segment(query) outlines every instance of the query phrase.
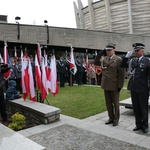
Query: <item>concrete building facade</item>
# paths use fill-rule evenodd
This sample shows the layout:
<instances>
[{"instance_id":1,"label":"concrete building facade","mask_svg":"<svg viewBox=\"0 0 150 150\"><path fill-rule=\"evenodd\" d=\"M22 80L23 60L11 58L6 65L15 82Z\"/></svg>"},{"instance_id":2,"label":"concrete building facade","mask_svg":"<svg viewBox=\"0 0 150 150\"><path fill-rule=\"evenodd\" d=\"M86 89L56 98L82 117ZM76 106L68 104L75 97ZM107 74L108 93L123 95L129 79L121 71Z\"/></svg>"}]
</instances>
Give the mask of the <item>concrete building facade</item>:
<instances>
[{"instance_id":1,"label":"concrete building facade","mask_svg":"<svg viewBox=\"0 0 150 150\"><path fill-rule=\"evenodd\" d=\"M140 42L144 44L145 44L145 52L149 52L150 54L150 48L149 50L150 44L150 37L148 36L144 36L129 34L111 32L101 31L92 30L80 29L66 28L58 27L54 27L48 26L48 30L47 31L47 26L27 25L19 24L19 28L18 29L18 24L2 23L0 23L0 51L2 54L4 47L4 42L7 42L8 46L8 48L12 54L14 51L14 47L17 47L17 49L20 49L20 45L24 50L25 48L29 51L33 53L34 55L37 49L37 42L41 45L46 45L47 47L48 53L51 53L54 49L55 53L57 52L70 52L70 49L71 45L74 49L74 52L85 53L87 52L91 54L95 54L95 50L99 51L104 49L105 47L108 43L112 43L116 44L116 51L118 54L122 54L132 49L132 44L136 42Z\"/></svg>"},{"instance_id":2,"label":"concrete building facade","mask_svg":"<svg viewBox=\"0 0 150 150\"><path fill-rule=\"evenodd\" d=\"M87 0L88 2L88 6L84 7L83 8L82 0L78 0L78 4L77 5L74 1L74 7L76 20L77 28L81 29L96 30L106 31L122 33L130 34L143 35L150 36L150 0L101 0L94 2L92 1L94 0Z\"/></svg>"}]
</instances>

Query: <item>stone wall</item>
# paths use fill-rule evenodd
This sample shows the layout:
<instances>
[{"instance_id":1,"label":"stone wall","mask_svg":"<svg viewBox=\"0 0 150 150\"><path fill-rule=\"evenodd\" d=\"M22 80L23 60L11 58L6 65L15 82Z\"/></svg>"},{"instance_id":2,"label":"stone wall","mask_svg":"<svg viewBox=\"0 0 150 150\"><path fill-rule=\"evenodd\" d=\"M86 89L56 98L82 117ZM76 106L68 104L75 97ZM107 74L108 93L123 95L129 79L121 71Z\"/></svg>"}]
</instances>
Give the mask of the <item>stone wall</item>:
<instances>
[{"instance_id":1,"label":"stone wall","mask_svg":"<svg viewBox=\"0 0 150 150\"><path fill-rule=\"evenodd\" d=\"M48 124L52 122L57 121L60 119L60 114L61 110L60 109L43 103L35 102L29 100L25 100L25 102L22 98L20 99L13 100L8 102L9 107L9 111L13 114L17 112L18 112L24 115L26 118L27 123L29 122L36 125L41 124Z\"/></svg>"}]
</instances>

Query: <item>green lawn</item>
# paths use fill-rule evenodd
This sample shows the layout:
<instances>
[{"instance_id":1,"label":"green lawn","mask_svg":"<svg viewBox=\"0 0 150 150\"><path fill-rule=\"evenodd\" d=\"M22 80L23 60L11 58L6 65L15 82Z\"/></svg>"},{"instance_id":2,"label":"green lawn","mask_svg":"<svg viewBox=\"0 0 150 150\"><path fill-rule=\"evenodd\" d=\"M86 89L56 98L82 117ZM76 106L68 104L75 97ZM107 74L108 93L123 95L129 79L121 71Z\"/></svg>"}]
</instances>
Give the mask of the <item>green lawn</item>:
<instances>
[{"instance_id":1,"label":"green lawn","mask_svg":"<svg viewBox=\"0 0 150 150\"><path fill-rule=\"evenodd\" d=\"M54 96L51 93L48 97L47 95L47 100L51 106L54 106L61 109L61 113L65 115L70 116L81 119L97 114L102 112L106 110L105 103L105 101L103 91L100 86L73 86L71 87L67 86L64 88L59 88L59 92L58 94ZM130 97L130 94L128 90L124 89L122 89L120 95L120 100L123 100ZM45 102L46 104L46 99Z\"/></svg>"}]
</instances>

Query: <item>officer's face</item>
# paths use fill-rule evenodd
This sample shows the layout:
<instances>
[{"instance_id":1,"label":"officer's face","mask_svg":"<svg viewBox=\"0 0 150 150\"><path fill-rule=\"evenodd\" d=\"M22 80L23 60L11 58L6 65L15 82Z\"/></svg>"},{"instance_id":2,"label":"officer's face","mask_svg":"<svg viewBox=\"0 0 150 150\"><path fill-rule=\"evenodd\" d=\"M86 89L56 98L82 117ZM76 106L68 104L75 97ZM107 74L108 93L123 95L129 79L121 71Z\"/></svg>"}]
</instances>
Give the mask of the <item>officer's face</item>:
<instances>
[{"instance_id":1,"label":"officer's face","mask_svg":"<svg viewBox=\"0 0 150 150\"><path fill-rule=\"evenodd\" d=\"M138 49L140 50L135 50L135 56L140 57L144 54L144 50L142 49Z\"/></svg>"},{"instance_id":2,"label":"officer's face","mask_svg":"<svg viewBox=\"0 0 150 150\"><path fill-rule=\"evenodd\" d=\"M112 50L106 50L107 57L108 56L110 57L114 55L114 49L110 49Z\"/></svg>"}]
</instances>

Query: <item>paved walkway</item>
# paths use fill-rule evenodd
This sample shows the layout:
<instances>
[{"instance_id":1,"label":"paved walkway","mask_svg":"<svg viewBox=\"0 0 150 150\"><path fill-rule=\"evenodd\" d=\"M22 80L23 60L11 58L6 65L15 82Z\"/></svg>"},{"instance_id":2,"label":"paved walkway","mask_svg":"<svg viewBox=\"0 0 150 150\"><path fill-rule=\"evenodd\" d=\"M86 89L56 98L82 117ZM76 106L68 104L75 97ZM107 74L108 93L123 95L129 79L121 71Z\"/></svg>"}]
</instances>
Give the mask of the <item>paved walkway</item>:
<instances>
[{"instance_id":1,"label":"paved walkway","mask_svg":"<svg viewBox=\"0 0 150 150\"><path fill-rule=\"evenodd\" d=\"M111 125L105 125L105 121L108 121L107 112L101 113L82 120L70 117L63 115L60 116L60 121L55 122L48 125L41 125L24 130L17 132L43 146L48 150L141 150L150 149L150 132L149 132L145 134L141 132L143 131L138 131L134 132L133 129L135 127L133 110L131 109L127 109L123 106L120 106L121 114L120 121L118 126L114 127Z\"/></svg>"}]
</instances>

